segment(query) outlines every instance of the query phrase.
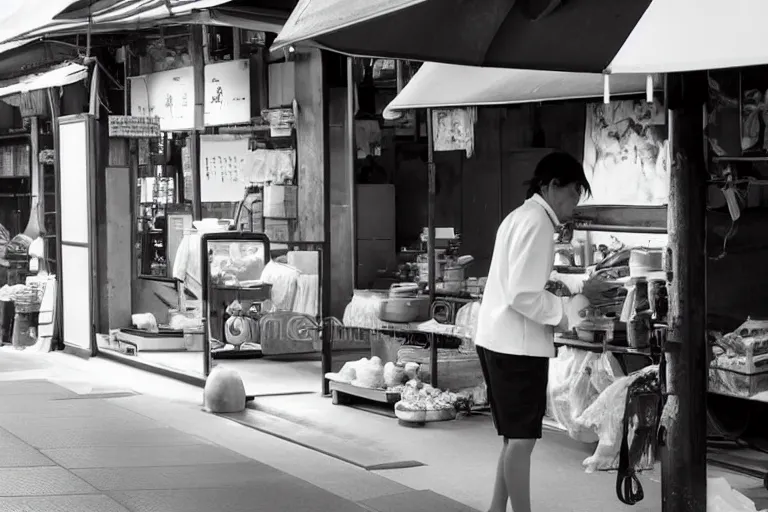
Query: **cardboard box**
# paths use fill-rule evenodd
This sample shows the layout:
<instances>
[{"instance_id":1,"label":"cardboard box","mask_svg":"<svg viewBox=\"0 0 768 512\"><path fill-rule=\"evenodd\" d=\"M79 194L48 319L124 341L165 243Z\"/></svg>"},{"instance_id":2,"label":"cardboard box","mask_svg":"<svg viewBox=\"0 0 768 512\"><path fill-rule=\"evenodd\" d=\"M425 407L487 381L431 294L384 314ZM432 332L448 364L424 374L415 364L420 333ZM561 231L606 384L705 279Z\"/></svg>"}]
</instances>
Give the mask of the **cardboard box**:
<instances>
[{"instance_id":1,"label":"cardboard box","mask_svg":"<svg viewBox=\"0 0 768 512\"><path fill-rule=\"evenodd\" d=\"M298 218L298 187L293 185L269 185L264 187L263 214L265 218L284 219L294 219Z\"/></svg>"}]
</instances>

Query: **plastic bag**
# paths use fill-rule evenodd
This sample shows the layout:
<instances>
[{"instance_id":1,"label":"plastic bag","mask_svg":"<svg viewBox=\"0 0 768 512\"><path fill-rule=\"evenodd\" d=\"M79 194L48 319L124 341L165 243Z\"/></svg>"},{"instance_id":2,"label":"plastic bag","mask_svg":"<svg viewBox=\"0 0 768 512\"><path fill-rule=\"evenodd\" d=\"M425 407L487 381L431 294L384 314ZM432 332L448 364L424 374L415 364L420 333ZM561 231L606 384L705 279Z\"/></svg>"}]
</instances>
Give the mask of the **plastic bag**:
<instances>
[{"instance_id":1,"label":"plastic bag","mask_svg":"<svg viewBox=\"0 0 768 512\"><path fill-rule=\"evenodd\" d=\"M28 254L30 258L36 258L41 259L45 257L44 252L44 243L43 238L39 237L33 240L29 247Z\"/></svg>"},{"instance_id":2,"label":"plastic bag","mask_svg":"<svg viewBox=\"0 0 768 512\"><path fill-rule=\"evenodd\" d=\"M401 385L405 380L406 376L404 367L396 365L392 362L387 362L384 367L384 372L383 374L386 387L391 388Z\"/></svg>"},{"instance_id":3,"label":"plastic bag","mask_svg":"<svg viewBox=\"0 0 768 512\"><path fill-rule=\"evenodd\" d=\"M598 445L593 455L584 460L583 464L589 473L599 470L609 470L618 468L618 459L623 433L623 421L626 403L628 388L632 381L631 377L624 377L618 379L600 394L593 404L583 412L577 421L583 428L591 429L596 432L599 438Z\"/></svg>"},{"instance_id":4,"label":"plastic bag","mask_svg":"<svg viewBox=\"0 0 768 512\"><path fill-rule=\"evenodd\" d=\"M757 512L755 503L738 491L732 488L728 482L723 478L708 478L707 485L707 512Z\"/></svg>"},{"instance_id":5,"label":"plastic bag","mask_svg":"<svg viewBox=\"0 0 768 512\"><path fill-rule=\"evenodd\" d=\"M261 275L261 280L266 283L272 284L271 299L279 311L292 311L298 287L299 271L290 266L270 261L265 267Z\"/></svg>"},{"instance_id":6,"label":"plastic bag","mask_svg":"<svg viewBox=\"0 0 768 512\"><path fill-rule=\"evenodd\" d=\"M369 360L364 358L358 361L355 366L356 377L350 384L358 387L380 389L385 387L384 376L384 367L379 357L373 357Z\"/></svg>"},{"instance_id":7,"label":"plastic bag","mask_svg":"<svg viewBox=\"0 0 768 512\"><path fill-rule=\"evenodd\" d=\"M608 352L604 352L593 364L591 378L591 383L598 393L601 393L617 380L616 379L625 376L618 361L614 355Z\"/></svg>"},{"instance_id":8,"label":"plastic bag","mask_svg":"<svg viewBox=\"0 0 768 512\"><path fill-rule=\"evenodd\" d=\"M159 332L159 329L157 321L155 317L152 313L143 313L141 314L136 314L132 315L132 323L137 329L155 333Z\"/></svg>"},{"instance_id":9,"label":"plastic bag","mask_svg":"<svg viewBox=\"0 0 768 512\"><path fill-rule=\"evenodd\" d=\"M597 391L591 383L592 366L599 358L598 354L566 347L561 350L558 356L550 365L548 392L548 414L564 428L573 439L587 443L597 442L597 435L589 428L584 428L575 421L582 413L597 397Z\"/></svg>"},{"instance_id":10,"label":"plastic bag","mask_svg":"<svg viewBox=\"0 0 768 512\"><path fill-rule=\"evenodd\" d=\"M174 261L172 272L172 276L176 279L183 282L186 278L187 272L187 268L190 258L189 259L190 243L190 235L185 235L182 240L177 250Z\"/></svg>"},{"instance_id":11,"label":"plastic bag","mask_svg":"<svg viewBox=\"0 0 768 512\"><path fill-rule=\"evenodd\" d=\"M639 392L648 393L654 390L658 391L658 366L654 365L645 368L626 377L620 377L607 387L589 407L577 418L576 423L583 428L591 429L597 433L599 440L595 453L582 462L588 473L598 470L602 471L618 469L619 452L623 435L624 418L627 405L627 396L630 389L635 393ZM634 435L648 435L645 431L637 430L641 425L635 420L630 423L629 442L631 447ZM640 459L637 470L651 469L653 462L653 452Z\"/></svg>"}]
</instances>

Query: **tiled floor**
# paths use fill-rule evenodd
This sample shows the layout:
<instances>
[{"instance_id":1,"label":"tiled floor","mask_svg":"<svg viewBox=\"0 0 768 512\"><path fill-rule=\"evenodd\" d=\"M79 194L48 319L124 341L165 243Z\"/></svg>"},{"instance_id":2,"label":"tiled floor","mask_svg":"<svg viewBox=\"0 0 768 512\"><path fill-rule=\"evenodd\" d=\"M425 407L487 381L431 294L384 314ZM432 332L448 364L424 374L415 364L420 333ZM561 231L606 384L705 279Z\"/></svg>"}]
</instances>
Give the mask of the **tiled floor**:
<instances>
[{"instance_id":1,"label":"tiled floor","mask_svg":"<svg viewBox=\"0 0 768 512\"><path fill-rule=\"evenodd\" d=\"M66 388L44 381L6 381L0 385L0 434L0 512L211 512L390 512L405 502L419 507L407 509L412 512L471 512L470 508L433 493L417 492L395 484L385 485L379 494L368 489L358 503L312 484L307 481L202 438L170 427L154 418L115 404L125 399L84 399ZM232 428L230 421L198 412L198 418L209 418L223 430Z\"/></svg>"},{"instance_id":2,"label":"tiled floor","mask_svg":"<svg viewBox=\"0 0 768 512\"><path fill-rule=\"evenodd\" d=\"M64 388L42 381L0 382L0 402L9 397L35 395L37 399L15 403L14 412L0 411L0 511L49 512L126 512L189 512L218 510L224 512L280 512L288 510L299 512L363 512L364 508L311 484L224 448L164 426L157 421L99 399L62 401L55 400L71 393Z\"/></svg>"}]
</instances>

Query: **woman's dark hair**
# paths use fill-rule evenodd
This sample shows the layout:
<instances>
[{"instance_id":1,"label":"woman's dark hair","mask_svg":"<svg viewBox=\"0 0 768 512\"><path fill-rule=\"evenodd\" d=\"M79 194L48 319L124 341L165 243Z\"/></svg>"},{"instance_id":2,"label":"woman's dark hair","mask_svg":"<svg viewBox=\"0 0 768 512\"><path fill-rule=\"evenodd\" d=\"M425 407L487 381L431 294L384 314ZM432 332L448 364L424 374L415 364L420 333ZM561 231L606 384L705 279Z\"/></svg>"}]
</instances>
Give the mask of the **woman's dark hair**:
<instances>
[{"instance_id":1,"label":"woman's dark hair","mask_svg":"<svg viewBox=\"0 0 768 512\"><path fill-rule=\"evenodd\" d=\"M584 171L582 164L569 154L561 151L547 154L537 165L532 179L525 183L529 185L526 198L530 198L535 194L540 193L542 187L548 185L553 181L557 180L557 185L561 187L576 183L582 195L591 195L591 188Z\"/></svg>"}]
</instances>

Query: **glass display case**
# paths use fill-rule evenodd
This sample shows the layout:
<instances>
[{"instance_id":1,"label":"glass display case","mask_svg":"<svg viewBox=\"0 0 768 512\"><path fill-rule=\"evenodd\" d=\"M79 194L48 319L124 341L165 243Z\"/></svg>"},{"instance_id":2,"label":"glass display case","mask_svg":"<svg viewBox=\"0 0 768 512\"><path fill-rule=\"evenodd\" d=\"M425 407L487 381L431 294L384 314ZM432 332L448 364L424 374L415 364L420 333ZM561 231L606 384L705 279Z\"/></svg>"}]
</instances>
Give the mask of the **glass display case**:
<instances>
[{"instance_id":1,"label":"glass display case","mask_svg":"<svg viewBox=\"0 0 768 512\"><path fill-rule=\"evenodd\" d=\"M322 347L320 332L320 251L273 250L268 237L264 234L228 231L204 234L201 238L202 284L202 308L204 327L205 374L213 367L213 360L236 359L319 353Z\"/></svg>"}]
</instances>

